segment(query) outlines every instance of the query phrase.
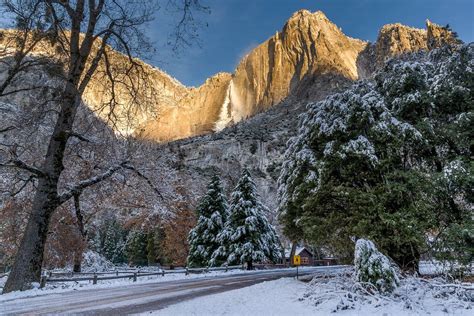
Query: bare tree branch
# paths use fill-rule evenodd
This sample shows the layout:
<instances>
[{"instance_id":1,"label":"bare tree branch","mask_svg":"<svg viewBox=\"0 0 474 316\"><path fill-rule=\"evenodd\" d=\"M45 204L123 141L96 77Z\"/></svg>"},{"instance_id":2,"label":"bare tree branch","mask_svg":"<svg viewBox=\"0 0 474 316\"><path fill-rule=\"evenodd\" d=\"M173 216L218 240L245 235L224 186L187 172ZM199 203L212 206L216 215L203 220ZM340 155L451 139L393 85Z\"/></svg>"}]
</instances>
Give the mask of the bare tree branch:
<instances>
[{"instance_id":1,"label":"bare tree branch","mask_svg":"<svg viewBox=\"0 0 474 316\"><path fill-rule=\"evenodd\" d=\"M152 183L148 177L147 177L132 165L127 164L122 167L125 169L127 169L132 171L138 176L147 182L147 183L161 199L162 200L164 200L164 198L160 191L156 188L156 186Z\"/></svg>"},{"instance_id":2,"label":"bare tree branch","mask_svg":"<svg viewBox=\"0 0 474 316\"><path fill-rule=\"evenodd\" d=\"M65 202L75 195L81 194L81 192L85 189L106 179L112 176L116 172L124 167L129 161L124 161L117 165L111 167L104 172L100 174L85 180L81 181L65 192L59 195L59 203L61 204Z\"/></svg>"}]
</instances>

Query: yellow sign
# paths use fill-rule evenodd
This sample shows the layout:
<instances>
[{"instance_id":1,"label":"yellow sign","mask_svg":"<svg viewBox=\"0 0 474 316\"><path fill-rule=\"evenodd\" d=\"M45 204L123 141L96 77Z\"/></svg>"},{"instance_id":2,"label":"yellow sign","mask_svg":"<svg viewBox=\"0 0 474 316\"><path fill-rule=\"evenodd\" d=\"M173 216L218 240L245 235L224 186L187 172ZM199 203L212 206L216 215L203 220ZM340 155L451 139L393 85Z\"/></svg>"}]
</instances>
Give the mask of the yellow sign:
<instances>
[{"instance_id":1,"label":"yellow sign","mask_svg":"<svg viewBox=\"0 0 474 316\"><path fill-rule=\"evenodd\" d=\"M298 255L294 255L293 258L293 265L297 266L301 265L301 257Z\"/></svg>"}]
</instances>

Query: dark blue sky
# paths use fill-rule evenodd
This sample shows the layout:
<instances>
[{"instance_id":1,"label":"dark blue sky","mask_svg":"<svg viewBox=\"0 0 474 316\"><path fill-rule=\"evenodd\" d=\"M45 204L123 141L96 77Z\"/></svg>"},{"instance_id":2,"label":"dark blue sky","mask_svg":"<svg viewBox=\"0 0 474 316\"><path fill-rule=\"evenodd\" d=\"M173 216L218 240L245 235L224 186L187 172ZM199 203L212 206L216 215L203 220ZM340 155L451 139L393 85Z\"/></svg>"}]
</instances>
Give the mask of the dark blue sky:
<instances>
[{"instance_id":1,"label":"dark blue sky","mask_svg":"<svg viewBox=\"0 0 474 316\"><path fill-rule=\"evenodd\" d=\"M365 40L374 41L380 28L385 24L398 22L414 27L423 28L427 18L438 24L445 25L449 23L464 42L474 41L474 0L201 0L202 3L208 5L212 12L208 15L199 15L201 21L209 25L200 30L201 45L195 45L182 51L176 56L167 45L165 33L169 34L171 25L169 13L165 19L159 18L154 22L150 32L151 39L157 42L158 53L152 62L186 85L198 86L204 82L206 78L220 71L232 72L240 59L250 50L280 30L292 13L300 9L307 9L311 11L322 10L330 20L340 27L346 35Z\"/></svg>"}]
</instances>

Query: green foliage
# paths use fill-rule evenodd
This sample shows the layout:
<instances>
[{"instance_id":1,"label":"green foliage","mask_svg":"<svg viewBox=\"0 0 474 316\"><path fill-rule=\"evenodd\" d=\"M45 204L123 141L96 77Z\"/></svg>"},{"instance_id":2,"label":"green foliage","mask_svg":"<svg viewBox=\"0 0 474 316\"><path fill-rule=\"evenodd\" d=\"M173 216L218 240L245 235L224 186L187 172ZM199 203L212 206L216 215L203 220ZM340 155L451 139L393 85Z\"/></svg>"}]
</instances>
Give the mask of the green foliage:
<instances>
[{"instance_id":1,"label":"green foliage","mask_svg":"<svg viewBox=\"0 0 474 316\"><path fill-rule=\"evenodd\" d=\"M144 266L148 264L147 251L147 234L141 231L137 230L133 230L129 232L125 245L125 253L127 258L130 265L140 266Z\"/></svg>"},{"instance_id":2,"label":"green foliage","mask_svg":"<svg viewBox=\"0 0 474 316\"><path fill-rule=\"evenodd\" d=\"M428 249L427 235L436 235L446 227L465 224L472 220L472 168L474 84L474 45L467 45L456 51L446 48L435 51L428 55L419 54L405 60L393 60L370 81L358 82L350 89L308 106L308 112L302 117L298 135L290 141L279 182L280 206L280 218L286 233L294 240L307 239L316 244L327 245L337 254L351 260L353 246L349 238L356 236L372 239L401 266L416 269L420 254ZM469 238L458 238L465 247ZM443 238L445 242L457 238ZM455 244L448 249L458 249Z\"/></svg>"},{"instance_id":3,"label":"green foliage","mask_svg":"<svg viewBox=\"0 0 474 316\"><path fill-rule=\"evenodd\" d=\"M126 231L122 227L115 219L105 221L103 228L105 231L100 253L106 257L109 260L114 263L125 263L124 246L126 235Z\"/></svg>"}]
</instances>

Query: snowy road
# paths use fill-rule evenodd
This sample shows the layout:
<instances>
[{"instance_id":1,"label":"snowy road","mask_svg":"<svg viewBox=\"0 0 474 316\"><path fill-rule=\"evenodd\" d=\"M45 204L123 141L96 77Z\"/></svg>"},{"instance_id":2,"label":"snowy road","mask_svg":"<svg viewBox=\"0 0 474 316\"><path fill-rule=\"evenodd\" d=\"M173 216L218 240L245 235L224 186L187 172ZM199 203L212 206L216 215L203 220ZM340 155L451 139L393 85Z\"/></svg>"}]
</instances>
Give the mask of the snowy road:
<instances>
[{"instance_id":1,"label":"snowy road","mask_svg":"<svg viewBox=\"0 0 474 316\"><path fill-rule=\"evenodd\" d=\"M27 298L19 298L0 302L0 315L18 315L25 314L30 315L63 314L110 315L120 315L147 312L161 309L167 306L201 296L219 293L252 285L265 281L277 279L296 275L294 269L278 269L274 270L256 271L244 273L214 276L201 278L142 284L121 284L120 286L100 289L89 289L70 291ZM300 275L315 274L328 274L341 271L348 268L340 266L320 267L305 268L300 271Z\"/></svg>"}]
</instances>

